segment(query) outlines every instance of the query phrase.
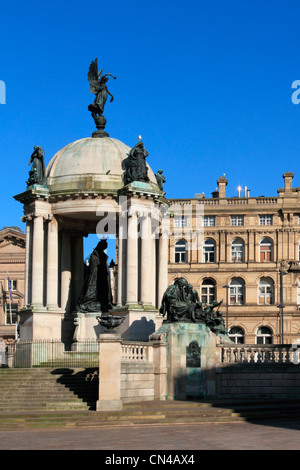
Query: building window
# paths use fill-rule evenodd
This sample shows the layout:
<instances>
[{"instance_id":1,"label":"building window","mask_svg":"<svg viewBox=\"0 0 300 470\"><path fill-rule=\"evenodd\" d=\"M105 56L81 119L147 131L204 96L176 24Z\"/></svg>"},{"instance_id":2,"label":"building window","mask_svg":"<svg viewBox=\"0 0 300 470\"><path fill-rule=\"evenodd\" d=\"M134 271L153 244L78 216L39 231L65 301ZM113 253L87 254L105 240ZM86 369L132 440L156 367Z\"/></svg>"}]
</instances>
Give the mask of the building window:
<instances>
[{"instance_id":1,"label":"building window","mask_svg":"<svg viewBox=\"0 0 300 470\"><path fill-rule=\"evenodd\" d=\"M12 291L16 291L17 289L17 280L15 279L10 279L11 289ZM9 290L9 282L7 279L7 290Z\"/></svg>"},{"instance_id":2,"label":"building window","mask_svg":"<svg viewBox=\"0 0 300 470\"><path fill-rule=\"evenodd\" d=\"M238 238L233 241L231 247L231 261L234 262L243 262L244 260L244 243L242 239Z\"/></svg>"},{"instance_id":3,"label":"building window","mask_svg":"<svg viewBox=\"0 0 300 470\"><path fill-rule=\"evenodd\" d=\"M185 216L175 216L174 219L174 227L176 228L183 227L187 227L187 217Z\"/></svg>"},{"instance_id":4,"label":"building window","mask_svg":"<svg viewBox=\"0 0 300 470\"><path fill-rule=\"evenodd\" d=\"M244 331L242 328L238 327L232 327L229 331L228 335L231 340L232 341L236 344L244 344L245 336Z\"/></svg>"},{"instance_id":5,"label":"building window","mask_svg":"<svg viewBox=\"0 0 300 470\"><path fill-rule=\"evenodd\" d=\"M230 294L229 301L230 305L243 305L244 301L245 285L243 280L239 278L236 278L231 280L230 285Z\"/></svg>"},{"instance_id":6,"label":"building window","mask_svg":"<svg viewBox=\"0 0 300 470\"><path fill-rule=\"evenodd\" d=\"M204 216L203 219L203 226L206 227L214 227L215 225L215 216Z\"/></svg>"},{"instance_id":7,"label":"building window","mask_svg":"<svg viewBox=\"0 0 300 470\"><path fill-rule=\"evenodd\" d=\"M201 302L206 305L211 304L215 299L216 301L216 288L215 281L211 279L207 279L203 281L201 288Z\"/></svg>"},{"instance_id":8,"label":"building window","mask_svg":"<svg viewBox=\"0 0 300 470\"><path fill-rule=\"evenodd\" d=\"M263 262L268 262L272 261L272 249L273 245L271 240L267 238L264 238L260 243L260 261Z\"/></svg>"},{"instance_id":9,"label":"building window","mask_svg":"<svg viewBox=\"0 0 300 470\"><path fill-rule=\"evenodd\" d=\"M18 305L17 303L13 303L11 304L6 304L6 324L16 324L18 320L17 321L18 309Z\"/></svg>"},{"instance_id":10,"label":"building window","mask_svg":"<svg viewBox=\"0 0 300 470\"><path fill-rule=\"evenodd\" d=\"M258 327L256 338L256 344L272 344L272 332L270 328L264 326L259 328Z\"/></svg>"},{"instance_id":11,"label":"building window","mask_svg":"<svg viewBox=\"0 0 300 470\"><path fill-rule=\"evenodd\" d=\"M203 262L206 263L214 263L215 261L215 243L213 240L209 239L205 241L203 245Z\"/></svg>"},{"instance_id":12,"label":"building window","mask_svg":"<svg viewBox=\"0 0 300 470\"><path fill-rule=\"evenodd\" d=\"M186 263L187 261L187 245L186 241L182 240L179 240L179 241L175 243L175 263Z\"/></svg>"},{"instance_id":13,"label":"building window","mask_svg":"<svg viewBox=\"0 0 300 470\"><path fill-rule=\"evenodd\" d=\"M274 284L272 280L268 278L263 278L259 281L258 290L258 301L259 305L272 305L274 302Z\"/></svg>"},{"instance_id":14,"label":"building window","mask_svg":"<svg viewBox=\"0 0 300 470\"><path fill-rule=\"evenodd\" d=\"M260 215L259 218L259 224L262 225L272 225L273 223L273 216L271 215Z\"/></svg>"},{"instance_id":15,"label":"building window","mask_svg":"<svg viewBox=\"0 0 300 470\"><path fill-rule=\"evenodd\" d=\"M243 226L244 224L244 216L242 215L238 215L240 216L231 216L231 226Z\"/></svg>"}]
</instances>

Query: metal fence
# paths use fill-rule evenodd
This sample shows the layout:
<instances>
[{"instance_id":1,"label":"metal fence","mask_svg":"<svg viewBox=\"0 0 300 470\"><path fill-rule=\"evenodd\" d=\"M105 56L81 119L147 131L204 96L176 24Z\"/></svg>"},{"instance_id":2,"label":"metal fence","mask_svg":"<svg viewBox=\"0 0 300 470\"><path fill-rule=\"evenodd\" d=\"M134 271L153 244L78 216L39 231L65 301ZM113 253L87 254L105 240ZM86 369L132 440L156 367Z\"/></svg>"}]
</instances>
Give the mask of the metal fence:
<instances>
[{"instance_id":1,"label":"metal fence","mask_svg":"<svg viewBox=\"0 0 300 470\"><path fill-rule=\"evenodd\" d=\"M97 340L93 339L88 339L83 341L70 343L64 343L59 340L45 340L23 341L17 341L7 347L6 356L6 363L8 367L15 368L47 367L80 368L99 367L99 348Z\"/></svg>"}]
</instances>

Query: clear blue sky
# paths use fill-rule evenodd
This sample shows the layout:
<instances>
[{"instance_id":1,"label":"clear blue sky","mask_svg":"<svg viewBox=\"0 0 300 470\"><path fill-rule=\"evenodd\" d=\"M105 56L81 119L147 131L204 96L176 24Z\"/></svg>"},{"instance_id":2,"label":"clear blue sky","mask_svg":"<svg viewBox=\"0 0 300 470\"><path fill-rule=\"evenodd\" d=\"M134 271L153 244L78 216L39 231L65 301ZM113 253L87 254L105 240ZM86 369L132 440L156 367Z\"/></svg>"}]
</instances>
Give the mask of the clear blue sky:
<instances>
[{"instance_id":1,"label":"clear blue sky","mask_svg":"<svg viewBox=\"0 0 300 470\"><path fill-rule=\"evenodd\" d=\"M26 189L29 168L28 163L34 145L41 145L45 150L46 165L57 151L70 142L91 135L95 128L87 107L93 100L87 80L87 73L90 62L97 57L100 67L118 77L109 81L109 88L116 100L106 105L107 130L111 136L133 147L140 133L149 153L148 161L154 172L162 167L167 181L165 188L168 197L189 198L202 191L209 197L216 187L216 181L224 172L228 180L227 196L234 196L238 185L250 187L252 196L274 196L283 184L282 174L287 170L295 173L294 186L300 186L300 106L292 103L292 82L300 79L300 0L185 0L136 1L110 0L89 3L77 0L16 1L2 2L0 12L0 79L6 83L6 105L0 104L0 152L2 169L0 226L16 225L25 228L21 221L22 206L12 197Z\"/></svg>"}]
</instances>

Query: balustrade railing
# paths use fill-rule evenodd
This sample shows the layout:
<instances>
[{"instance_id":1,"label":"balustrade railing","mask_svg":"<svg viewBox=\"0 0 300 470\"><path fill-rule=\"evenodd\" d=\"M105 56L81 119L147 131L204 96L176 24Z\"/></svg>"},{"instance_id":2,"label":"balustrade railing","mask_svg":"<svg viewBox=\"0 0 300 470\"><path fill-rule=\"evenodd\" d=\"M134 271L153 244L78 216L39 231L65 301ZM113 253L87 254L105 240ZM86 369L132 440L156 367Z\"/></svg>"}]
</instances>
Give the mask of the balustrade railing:
<instances>
[{"instance_id":1,"label":"balustrade railing","mask_svg":"<svg viewBox=\"0 0 300 470\"><path fill-rule=\"evenodd\" d=\"M123 341L121 348L121 360L125 362L142 363L149 362L153 362L153 346L146 343L138 342L127 342Z\"/></svg>"},{"instance_id":2,"label":"balustrade railing","mask_svg":"<svg viewBox=\"0 0 300 470\"><path fill-rule=\"evenodd\" d=\"M290 344L284 345L248 345L236 344L234 345L222 345L218 347L221 348L220 360L222 364L232 364L236 363L247 364L300 364L300 345L296 346Z\"/></svg>"}]
</instances>

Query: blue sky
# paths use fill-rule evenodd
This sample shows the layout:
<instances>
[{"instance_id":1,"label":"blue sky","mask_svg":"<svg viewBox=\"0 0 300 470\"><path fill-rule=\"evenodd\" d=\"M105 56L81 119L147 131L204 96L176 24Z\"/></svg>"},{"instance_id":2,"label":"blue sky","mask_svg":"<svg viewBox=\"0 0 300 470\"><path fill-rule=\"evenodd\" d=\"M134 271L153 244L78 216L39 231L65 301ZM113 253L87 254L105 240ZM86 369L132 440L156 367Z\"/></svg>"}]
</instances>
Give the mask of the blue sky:
<instances>
[{"instance_id":1,"label":"blue sky","mask_svg":"<svg viewBox=\"0 0 300 470\"><path fill-rule=\"evenodd\" d=\"M16 225L25 228L21 221L22 206L12 197L26 189L29 168L28 163L34 144L44 147L46 165L58 150L72 141L89 136L94 130L94 124L87 107L93 100L87 80L87 73L90 62L97 57L100 67L116 76L117 80L109 80L109 88L116 100L106 104L107 132L132 147L140 133L149 153L148 162L154 171L163 168L166 179L165 189L169 198L189 198L202 191L209 197L216 187L216 181L224 172L228 180L227 196L236 196L238 185L250 187L252 196L276 196L278 188L283 186L282 174L287 170L295 173L294 186L300 186L300 106L292 103L292 82L300 79L300 42L299 38L300 4L298 0L218 0L214 1L192 0L181 1L173 0L131 1L111 0L89 3L77 0L28 1L2 2L0 13L0 79L6 84L6 105L0 104L0 151L2 175L1 188L1 226Z\"/></svg>"}]
</instances>

